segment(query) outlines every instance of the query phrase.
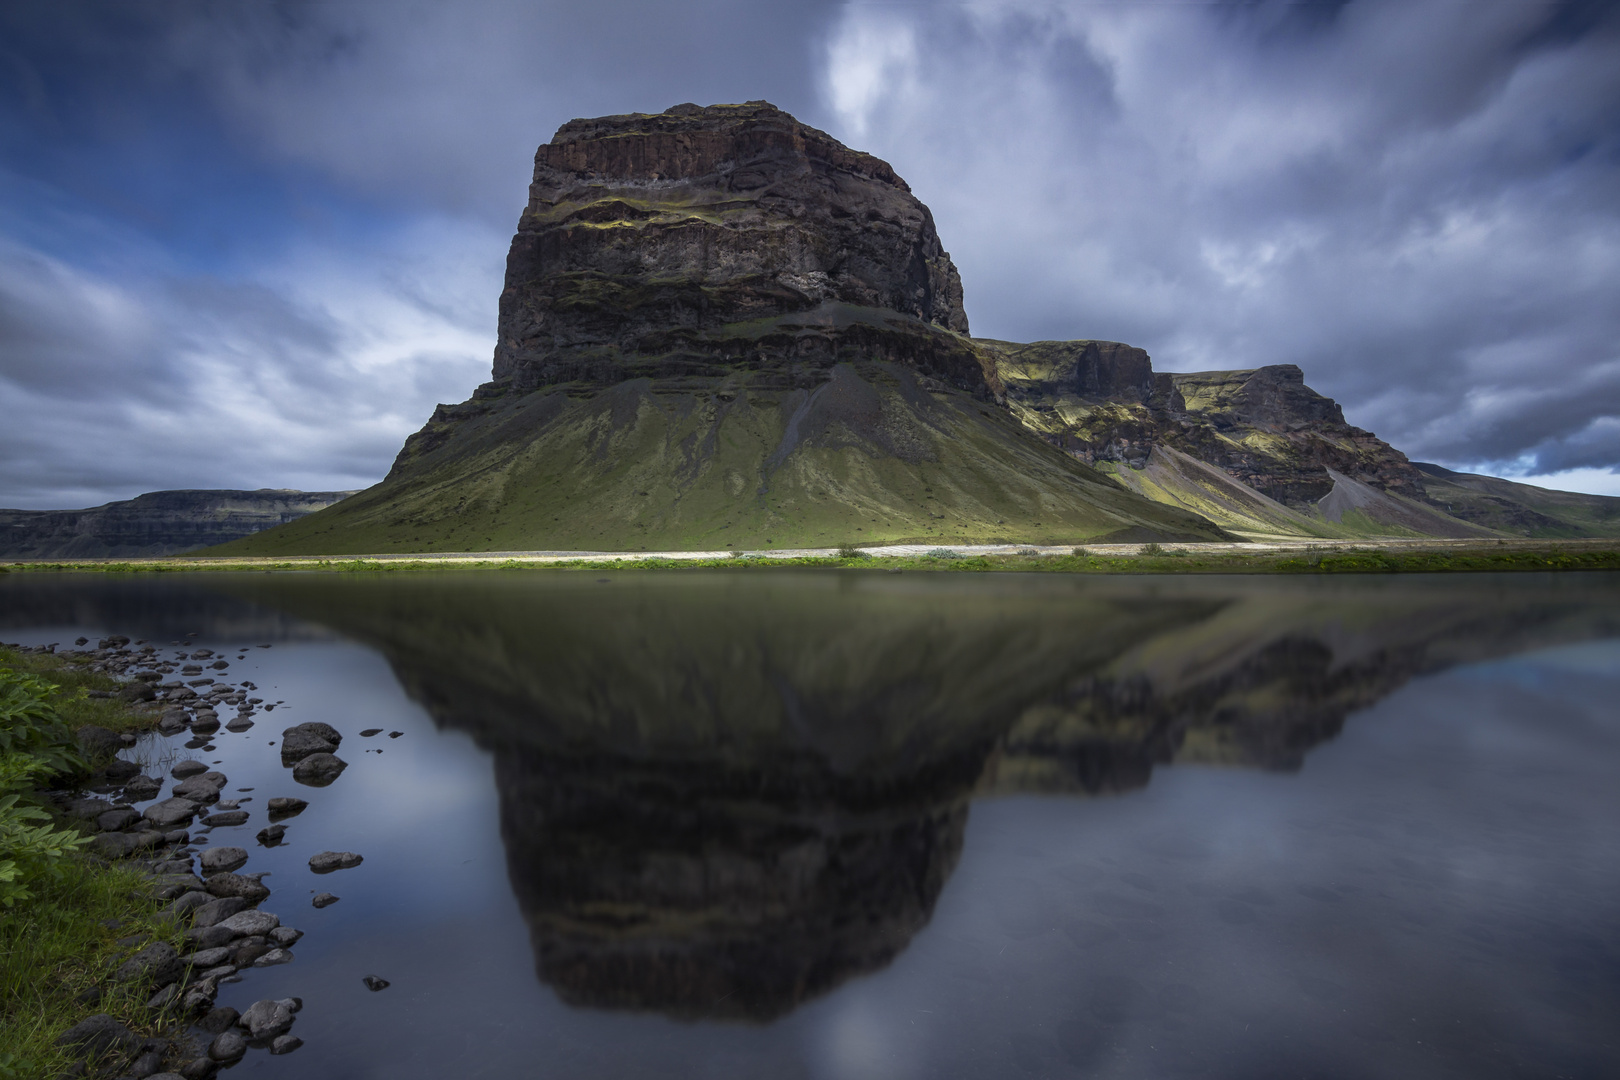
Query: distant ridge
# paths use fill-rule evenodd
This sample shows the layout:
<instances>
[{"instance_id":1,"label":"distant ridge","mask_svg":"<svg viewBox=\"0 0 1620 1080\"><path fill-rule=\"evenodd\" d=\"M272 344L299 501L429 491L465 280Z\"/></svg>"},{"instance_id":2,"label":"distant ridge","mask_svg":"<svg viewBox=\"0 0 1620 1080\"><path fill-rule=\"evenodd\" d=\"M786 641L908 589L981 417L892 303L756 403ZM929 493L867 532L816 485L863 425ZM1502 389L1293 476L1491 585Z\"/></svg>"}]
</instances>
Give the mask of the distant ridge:
<instances>
[{"instance_id":1,"label":"distant ridge","mask_svg":"<svg viewBox=\"0 0 1620 1080\"><path fill-rule=\"evenodd\" d=\"M172 555L244 537L297 519L342 500L355 492L306 492L286 489L230 490L199 489L158 491L88 509L43 511L0 509L0 557L17 559L116 558Z\"/></svg>"}]
</instances>

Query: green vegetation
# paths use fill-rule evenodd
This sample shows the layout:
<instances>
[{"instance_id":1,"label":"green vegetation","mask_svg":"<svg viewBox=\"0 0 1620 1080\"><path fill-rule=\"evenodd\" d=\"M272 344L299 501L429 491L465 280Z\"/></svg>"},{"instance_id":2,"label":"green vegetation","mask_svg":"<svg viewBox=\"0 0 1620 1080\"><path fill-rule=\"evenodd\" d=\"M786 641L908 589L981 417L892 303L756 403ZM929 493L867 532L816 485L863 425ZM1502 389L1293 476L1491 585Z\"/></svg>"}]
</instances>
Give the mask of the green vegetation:
<instances>
[{"instance_id":1,"label":"green vegetation","mask_svg":"<svg viewBox=\"0 0 1620 1080\"><path fill-rule=\"evenodd\" d=\"M210 550L209 554L263 556L554 550L616 552L834 546L840 542L958 544L1004 542L1012 536L1034 543L1102 542L1120 532L1180 541L1229 538L1199 516L1142 499L1032 435L1013 417L962 392L926 388L916 374L896 363L837 364L832 378L812 391L792 390L742 370L692 389L663 389L650 379L633 379L599 391L563 388L449 407L408 443L388 480L301 520Z\"/></svg>"},{"instance_id":2,"label":"green vegetation","mask_svg":"<svg viewBox=\"0 0 1620 1080\"><path fill-rule=\"evenodd\" d=\"M82 571L106 573L219 572L436 573L473 569L518 569L540 571L639 569L659 570L809 568L846 569L1050 572L1118 574L1189 573L1413 573L1597 570L1620 570L1620 546L1604 541L1547 542L1499 541L1489 545L1322 547L1248 550L1238 545L1146 545L1134 550L1076 547L1067 554L1044 554L1028 549L1012 553L970 554L942 547L917 555L882 555L857 549L858 554L786 556L740 551L713 557L626 556L620 557L453 559L369 558L344 559L157 559L140 562L10 564L11 571Z\"/></svg>"},{"instance_id":3,"label":"green vegetation","mask_svg":"<svg viewBox=\"0 0 1620 1080\"><path fill-rule=\"evenodd\" d=\"M87 689L110 690L118 684L68 658L0 649L0 911L0 1076L47 1076L61 1070L69 1060L54 1044L61 1032L94 1012L111 1012L135 1031L150 1030L161 1018L149 1016L138 988L101 985L115 956L127 951L116 940L134 935L179 945L179 927L158 920L158 906L135 871L107 867L82 851L88 840L74 825L60 821L32 793L36 784L60 783L87 768L71 733L80 724L95 723L116 731L148 726L152 720L114 699L87 697ZM80 999L93 986L103 992L99 1000Z\"/></svg>"}]
</instances>

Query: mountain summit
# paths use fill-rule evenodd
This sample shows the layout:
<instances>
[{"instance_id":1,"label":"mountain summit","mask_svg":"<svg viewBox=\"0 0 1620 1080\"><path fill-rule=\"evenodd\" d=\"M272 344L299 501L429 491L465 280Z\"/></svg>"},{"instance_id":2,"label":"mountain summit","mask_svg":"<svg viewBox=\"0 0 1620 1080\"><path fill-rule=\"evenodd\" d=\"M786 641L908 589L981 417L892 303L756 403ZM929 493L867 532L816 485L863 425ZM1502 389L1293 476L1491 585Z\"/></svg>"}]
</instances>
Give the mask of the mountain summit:
<instances>
[{"instance_id":1,"label":"mountain summit","mask_svg":"<svg viewBox=\"0 0 1620 1080\"><path fill-rule=\"evenodd\" d=\"M221 550L241 554L347 554L444 550L650 550L910 541L956 543L993 540L1216 539L1227 535L1200 516L1132 493L1028 429L1008 410L994 355L969 338L961 284L928 211L887 163L843 145L763 101L571 121L536 153L534 180L508 256L492 379L461 405L442 405L405 446L384 482L323 513Z\"/></svg>"}]
</instances>

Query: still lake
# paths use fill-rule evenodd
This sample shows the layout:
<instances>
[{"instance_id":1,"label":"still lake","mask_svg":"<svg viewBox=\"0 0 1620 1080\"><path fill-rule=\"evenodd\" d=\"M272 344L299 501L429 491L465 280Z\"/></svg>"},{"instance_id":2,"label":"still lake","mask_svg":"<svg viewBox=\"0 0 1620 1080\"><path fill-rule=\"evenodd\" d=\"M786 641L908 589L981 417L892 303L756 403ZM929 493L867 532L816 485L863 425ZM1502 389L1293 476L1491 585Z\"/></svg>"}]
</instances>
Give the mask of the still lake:
<instances>
[{"instance_id":1,"label":"still lake","mask_svg":"<svg viewBox=\"0 0 1620 1080\"><path fill-rule=\"evenodd\" d=\"M1620 1075L1620 574L1160 578L748 570L729 572L472 572L436 574L0 575L0 638L32 645L124 633L161 650L213 648L276 709L203 754L252 816L201 841L245 847L274 894L260 906L306 932L290 965L245 972L218 1000L241 1010L260 998L303 997L295 1054L251 1053L232 1073L294 1078L503 1077L1592 1077ZM309 720L336 726L349 769L328 788L298 786L275 748L284 727ZM280 847L258 846L264 801L279 794L308 799ZM165 780L187 737L152 736L125 754ZM323 849L363 853L362 866L317 878L306 860ZM317 911L309 898L325 890L342 900Z\"/></svg>"}]
</instances>

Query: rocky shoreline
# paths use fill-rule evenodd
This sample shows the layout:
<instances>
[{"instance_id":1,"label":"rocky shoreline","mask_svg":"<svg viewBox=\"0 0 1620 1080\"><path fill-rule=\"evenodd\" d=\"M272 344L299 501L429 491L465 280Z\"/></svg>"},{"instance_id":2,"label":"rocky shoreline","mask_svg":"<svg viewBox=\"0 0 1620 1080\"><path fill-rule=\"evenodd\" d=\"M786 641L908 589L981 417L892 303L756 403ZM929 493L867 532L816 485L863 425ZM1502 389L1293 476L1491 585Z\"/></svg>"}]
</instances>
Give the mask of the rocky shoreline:
<instances>
[{"instance_id":1,"label":"rocky shoreline","mask_svg":"<svg viewBox=\"0 0 1620 1080\"><path fill-rule=\"evenodd\" d=\"M247 848L206 843L213 828L245 825L252 817L253 788L228 791L229 777L192 757L175 763L162 778L116 755L138 743L138 737L87 724L74 732L87 758L100 765L80 787L41 793L62 813L95 833L89 847L94 856L138 871L149 877L151 895L166 902L159 919L181 930L181 948L143 934L117 941L130 951L100 985L80 995L80 1003L94 1007L113 988L149 995L142 1018L172 1037L143 1039L112 1013L96 1013L72 1027L56 1041L78 1061L59 1077L203 1080L257 1050L280 1056L299 1049L304 1041L291 1031L303 1001L297 997L258 1000L242 1012L216 1003L222 985L239 983L254 970L293 962L292 948L305 934L261 906L272 894L264 872L241 872L251 858ZM153 731L168 737L190 732L185 748L211 754L219 728L242 733L283 702L265 702L251 680L225 681L227 654L177 641L171 651L117 634L100 640L94 648L58 653L125 683L119 691L89 691L94 696L118 696L141 712L156 713ZM348 764L335 754L344 736L325 723L303 723L281 732L280 759L298 785L322 788L336 780ZM285 794L266 801L268 824L255 835L260 847L283 845L288 825L309 803ZM360 865L357 853L322 851L309 857L310 870L323 875ZM9 646L20 653L56 653L56 646ZM311 900L316 910L336 902L339 897L323 892ZM367 975L367 988L382 989L388 981ZM235 715L222 724L220 709L235 708ZM231 652L244 660L246 647ZM157 798L169 782L168 798Z\"/></svg>"}]
</instances>

